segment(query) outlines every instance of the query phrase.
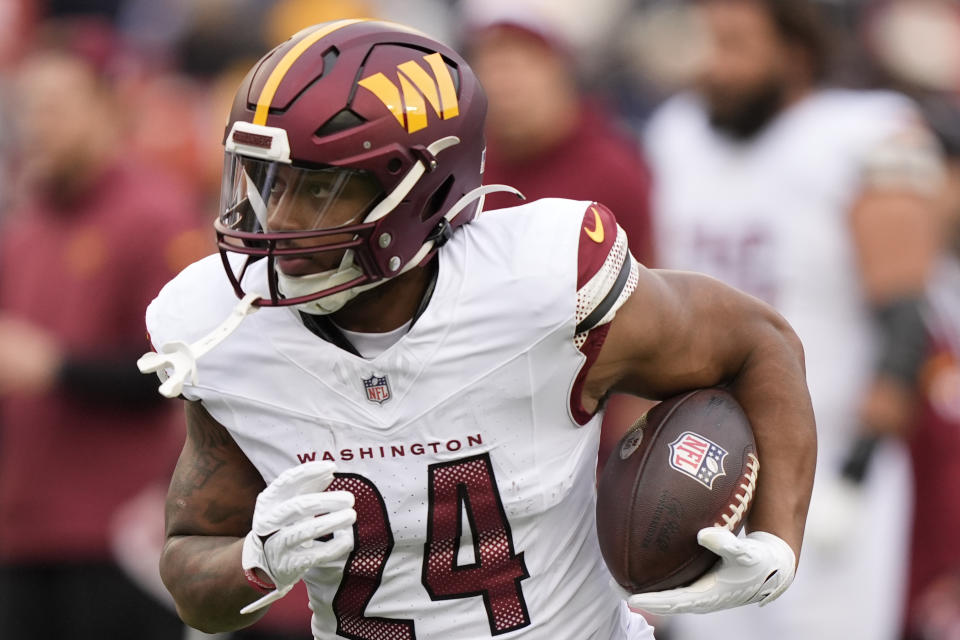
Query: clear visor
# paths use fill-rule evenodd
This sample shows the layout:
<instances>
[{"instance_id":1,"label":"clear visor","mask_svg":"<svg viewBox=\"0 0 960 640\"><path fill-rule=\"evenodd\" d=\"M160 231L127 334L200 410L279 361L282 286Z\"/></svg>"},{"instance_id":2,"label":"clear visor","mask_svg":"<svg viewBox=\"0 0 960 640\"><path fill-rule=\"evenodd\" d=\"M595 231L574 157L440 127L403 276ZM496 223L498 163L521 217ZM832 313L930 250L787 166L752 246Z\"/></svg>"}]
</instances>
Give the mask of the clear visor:
<instances>
[{"instance_id":1,"label":"clear visor","mask_svg":"<svg viewBox=\"0 0 960 640\"><path fill-rule=\"evenodd\" d=\"M301 168L278 162L254 159L227 152L225 160L221 197L220 224L233 231L257 233L309 232L336 228L360 222L383 196L383 191L374 177L366 171L329 167L315 169Z\"/></svg>"}]
</instances>

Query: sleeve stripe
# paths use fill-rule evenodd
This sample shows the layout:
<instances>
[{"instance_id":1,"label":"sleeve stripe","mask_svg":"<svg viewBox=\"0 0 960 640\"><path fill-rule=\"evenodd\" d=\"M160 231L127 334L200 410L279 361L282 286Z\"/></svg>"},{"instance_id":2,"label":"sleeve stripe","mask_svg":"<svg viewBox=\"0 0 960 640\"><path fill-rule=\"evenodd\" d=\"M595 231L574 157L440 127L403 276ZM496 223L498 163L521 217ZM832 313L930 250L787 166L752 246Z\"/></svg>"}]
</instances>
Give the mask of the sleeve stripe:
<instances>
[{"instance_id":1,"label":"sleeve stripe","mask_svg":"<svg viewBox=\"0 0 960 640\"><path fill-rule=\"evenodd\" d=\"M620 270L614 283L607 294L588 316L578 323L575 330L575 334L579 334L595 327L606 315L617 302L629 279L632 263L632 261L628 255L623 261Z\"/></svg>"}]
</instances>

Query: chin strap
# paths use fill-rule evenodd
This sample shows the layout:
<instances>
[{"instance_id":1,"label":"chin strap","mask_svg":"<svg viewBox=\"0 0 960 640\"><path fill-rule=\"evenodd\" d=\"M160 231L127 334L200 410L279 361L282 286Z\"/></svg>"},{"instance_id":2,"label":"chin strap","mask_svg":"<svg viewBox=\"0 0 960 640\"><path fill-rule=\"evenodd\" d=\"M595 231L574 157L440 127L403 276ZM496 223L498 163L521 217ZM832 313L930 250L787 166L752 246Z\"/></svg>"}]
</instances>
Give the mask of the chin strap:
<instances>
[{"instance_id":1,"label":"chin strap","mask_svg":"<svg viewBox=\"0 0 960 640\"><path fill-rule=\"evenodd\" d=\"M478 187L463 195L447 212L440 224L448 224L474 201L480 199L478 208L482 210L483 200L487 194L498 192L509 192L525 200L525 195L515 188L507 185L493 184ZM447 234L437 234L426 241L414 256L397 274L398 276L420 264L432 251L446 242Z\"/></svg>"},{"instance_id":2,"label":"chin strap","mask_svg":"<svg viewBox=\"0 0 960 640\"><path fill-rule=\"evenodd\" d=\"M466 194L451 207L445 215L446 220L451 221L474 200L481 199L479 207L482 211L483 200L487 194L498 192L508 192L513 194L522 200L526 199L524 195L518 190L512 186L500 184L493 184L479 187L472 190Z\"/></svg>"},{"instance_id":3,"label":"chin strap","mask_svg":"<svg viewBox=\"0 0 960 640\"><path fill-rule=\"evenodd\" d=\"M259 309L254 303L263 296L250 292L235 307L229 316L211 332L196 342L188 344L182 341L173 341L165 343L159 347L158 352L149 352L138 358L137 365L142 374L157 373L163 382L159 387L159 391L164 397L175 398L181 394L183 385L188 381L195 386L198 382L197 360L214 348L235 331L246 317Z\"/></svg>"}]
</instances>

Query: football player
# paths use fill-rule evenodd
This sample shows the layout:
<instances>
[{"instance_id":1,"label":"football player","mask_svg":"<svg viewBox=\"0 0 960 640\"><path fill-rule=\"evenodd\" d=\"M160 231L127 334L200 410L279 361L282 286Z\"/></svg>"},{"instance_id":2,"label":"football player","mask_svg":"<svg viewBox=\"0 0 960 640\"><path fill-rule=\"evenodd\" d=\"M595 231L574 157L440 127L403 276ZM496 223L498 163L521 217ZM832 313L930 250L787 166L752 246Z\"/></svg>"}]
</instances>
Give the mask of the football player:
<instances>
[{"instance_id":1,"label":"football player","mask_svg":"<svg viewBox=\"0 0 960 640\"><path fill-rule=\"evenodd\" d=\"M694 92L683 92L663 105L647 127L646 146L654 173L654 206L658 253L665 267L703 272L765 300L783 313L802 339L806 350L808 378L819 430L819 468L807 528L806 569L785 599L751 617L740 611L699 618L687 617L676 621L677 638L802 639L817 637L893 640L899 635L910 507L908 455L893 435L904 431L913 410L911 395L925 354L924 283L938 248L935 201L943 171L935 144L914 104L893 92L828 89L821 84L828 71L823 28L808 0L710 0L696 4L713 48Z\"/></svg>"},{"instance_id":2,"label":"football player","mask_svg":"<svg viewBox=\"0 0 960 640\"><path fill-rule=\"evenodd\" d=\"M161 573L185 622L208 632L249 625L299 580L307 583L317 638L482 638L508 633L517 638L652 638L652 629L628 607L678 611L703 611L773 600L793 581L815 464L815 429L806 386L801 345L787 323L768 306L704 276L646 270L631 257L623 231L605 206L550 198L479 218L484 193L507 187L482 186L486 97L462 56L418 32L387 22L345 20L306 28L256 63L237 93L226 131L222 206L216 225L220 253L194 264L169 283L147 310L147 324L157 351L141 358L141 370L161 373L163 394L186 398L187 438L170 487ZM723 557L714 570L689 588L621 599L611 588L595 533L595 467L603 400L615 390L659 399L693 388L726 384L738 396L755 428L763 471L746 538L722 529L706 529L701 541Z\"/></svg>"}]
</instances>

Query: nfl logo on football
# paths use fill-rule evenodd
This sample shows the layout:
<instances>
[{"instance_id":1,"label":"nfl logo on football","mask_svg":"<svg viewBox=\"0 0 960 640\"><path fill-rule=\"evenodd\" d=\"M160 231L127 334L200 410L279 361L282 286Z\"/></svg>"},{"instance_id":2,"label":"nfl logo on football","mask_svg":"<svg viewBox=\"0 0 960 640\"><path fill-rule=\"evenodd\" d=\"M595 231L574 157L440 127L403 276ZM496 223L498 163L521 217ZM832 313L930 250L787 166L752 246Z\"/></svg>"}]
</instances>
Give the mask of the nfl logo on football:
<instances>
[{"instance_id":1,"label":"nfl logo on football","mask_svg":"<svg viewBox=\"0 0 960 640\"><path fill-rule=\"evenodd\" d=\"M386 376L378 376L374 374L369 378L362 380L367 400L377 404L382 404L391 398L391 393L388 381Z\"/></svg>"},{"instance_id":2,"label":"nfl logo on football","mask_svg":"<svg viewBox=\"0 0 960 640\"><path fill-rule=\"evenodd\" d=\"M723 463L728 452L712 441L698 434L688 431L683 433L673 442L669 444L671 452L669 463L672 468L692 478L712 490L713 481L718 477L725 475Z\"/></svg>"}]
</instances>

